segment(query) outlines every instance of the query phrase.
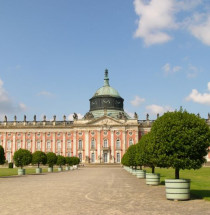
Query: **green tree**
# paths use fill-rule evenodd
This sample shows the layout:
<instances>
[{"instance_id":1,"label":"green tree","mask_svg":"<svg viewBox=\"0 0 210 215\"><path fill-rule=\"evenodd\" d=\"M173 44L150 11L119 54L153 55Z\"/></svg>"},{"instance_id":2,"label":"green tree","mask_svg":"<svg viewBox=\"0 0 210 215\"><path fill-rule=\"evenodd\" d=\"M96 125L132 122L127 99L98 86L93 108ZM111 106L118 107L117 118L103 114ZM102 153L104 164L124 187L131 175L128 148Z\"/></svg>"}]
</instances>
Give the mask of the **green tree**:
<instances>
[{"instance_id":1,"label":"green tree","mask_svg":"<svg viewBox=\"0 0 210 215\"><path fill-rule=\"evenodd\" d=\"M22 170L23 166L28 165L30 164L32 160L32 156L31 152L25 149L21 149L17 150L14 154L13 161L14 159L15 164L17 167L21 167Z\"/></svg>"},{"instance_id":2,"label":"green tree","mask_svg":"<svg viewBox=\"0 0 210 215\"><path fill-rule=\"evenodd\" d=\"M180 169L199 169L205 161L205 156L207 155L208 149L210 145L210 130L208 126L204 120L198 117L194 114L189 113L181 109L178 111L165 113L162 117L158 118L154 123L152 127L151 132L158 156L159 161L161 166L168 167L173 167L175 170L175 178L179 180L179 173Z\"/></svg>"},{"instance_id":3,"label":"green tree","mask_svg":"<svg viewBox=\"0 0 210 215\"><path fill-rule=\"evenodd\" d=\"M137 166L135 156L136 158L136 151L137 145L131 145L127 150L128 156L127 154L128 158L128 166L131 166L136 168Z\"/></svg>"},{"instance_id":4,"label":"green tree","mask_svg":"<svg viewBox=\"0 0 210 215\"><path fill-rule=\"evenodd\" d=\"M6 159L5 156L4 149L0 144L0 165L4 164Z\"/></svg>"},{"instance_id":5,"label":"green tree","mask_svg":"<svg viewBox=\"0 0 210 215\"><path fill-rule=\"evenodd\" d=\"M80 159L77 157L72 157L73 166L74 165L76 165L80 163Z\"/></svg>"},{"instance_id":6,"label":"green tree","mask_svg":"<svg viewBox=\"0 0 210 215\"><path fill-rule=\"evenodd\" d=\"M60 166L61 168L61 166L66 164L66 160L64 156L60 155L57 156L57 160L56 164Z\"/></svg>"},{"instance_id":7,"label":"green tree","mask_svg":"<svg viewBox=\"0 0 210 215\"><path fill-rule=\"evenodd\" d=\"M38 164L38 169L40 164L41 164L45 165L47 162L47 157L45 153L41 151L37 151L33 153L32 156L32 164Z\"/></svg>"},{"instance_id":8,"label":"green tree","mask_svg":"<svg viewBox=\"0 0 210 215\"><path fill-rule=\"evenodd\" d=\"M56 163L57 161L57 157L55 153L51 152L50 152L46 154L47 156L47 163L49 167L53 167Z\"/></svg>"},{"instance_id":9,"label":"green tree","mask_svg":"<svg viewBox=\"0 0 210 215\"><path fill-rule=\"evenodd\" d=\"M121 160L121 163L125 166L129 166L128 158L128 154L126 151Z\"/></svg>"},{"instance_id":10,"label":"green tree","mask_svg":"<svg viewBox=\"0 0 210 215\"><path fill-rule=\"evenodd\" d=\"M149 133L143 136L137 145L136 154L136 161L137 165L142 166L147 166L151 168L152 168L152 173L155 173L155 167L158 166L159 166L159 159L157 153L157 147L154 143L151 133L149 131Z\"/></svg>"},{"instance_id":11,"label":"green tree","mask_svg":"<svg viewBox=\"0 0 210 215\"><path fill-rule=\"evenodd\" d=\"M73 165L73 161L72 157L65 157L66 161L66 165L67 163L70 167L71 166Z\"/></svg>"}]
</instances>

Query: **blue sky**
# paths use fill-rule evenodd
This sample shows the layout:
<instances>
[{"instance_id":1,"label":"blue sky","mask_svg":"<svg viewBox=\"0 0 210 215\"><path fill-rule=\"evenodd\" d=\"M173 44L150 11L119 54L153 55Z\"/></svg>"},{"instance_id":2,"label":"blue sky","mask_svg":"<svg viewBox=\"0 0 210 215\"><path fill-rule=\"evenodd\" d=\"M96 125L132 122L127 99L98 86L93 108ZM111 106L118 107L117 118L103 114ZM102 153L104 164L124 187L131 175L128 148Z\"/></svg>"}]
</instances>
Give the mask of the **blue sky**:
<instances>
[{"instance_id":1,"label":"blue sky","mask_svg":"<svg viewBox=\"0 0 210 215\"><path fill-rule=\"evenodd\" d=\"M109 71L110 85L117 89L125 100L124 105L125 110L129 113L137 112L140 119L145 119L145 114L149 113L151 119L155 119L158 112L162 115L165 111L177 109L182 106L190 112L199 113L206 118L210 108L210 6L208 0L149 0L121 1L79 0L75 1L63 0L9 0L1 0L0 6L0 121L6 113L8 120L13 120L13 116L17 115L18 120L23 120L23 114L27 115L27 120L32 120L35 113L40 121L45 114L49 120L55 114L59 120L64 114L69 117L74 112L83 115L89 111L89 100L97 89L103 85L104 71L107 67Z\"/></svg>"}]
</instances>

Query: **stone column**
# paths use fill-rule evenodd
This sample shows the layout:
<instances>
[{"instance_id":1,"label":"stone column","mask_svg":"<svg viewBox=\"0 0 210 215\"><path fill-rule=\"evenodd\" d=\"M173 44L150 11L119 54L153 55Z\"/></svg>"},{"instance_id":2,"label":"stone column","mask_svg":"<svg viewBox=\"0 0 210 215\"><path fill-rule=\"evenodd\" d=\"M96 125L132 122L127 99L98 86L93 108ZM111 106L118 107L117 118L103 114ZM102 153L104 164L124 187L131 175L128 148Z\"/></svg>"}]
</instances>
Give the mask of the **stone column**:
<instances>
[{"instance_id":1,"label":"stone column","mask_svg":"<svg viewBox=\"0 0 210 215\"><path fill-rule=\"evenodd\" d=\"M35 132L31 135L33 135L32 140L32 153L35 152L36 147L36 143L35 139L36 135L35 137L36 133Z\"/></svg>"},{"instance_id":2,"label":"stone column","mask_svg":"<svg viewBox=\"0 0 210 215\"><path fill-rule=\"evenodd\" d=\"M12 152L12 157L14 155L16 142L16 133L14 131L13 136L12 147L11 145L12 149L11 147L12 151L11 149Z\"/></svg>"},{"instance_id":3,"label":"stone column","mask_svg":"<svg viewBox=\"0 0 210 215\"><path fill-rule=\"evenodd\" d=\"M56 149L55 145L56 147L55 138L55 132L52 133L53 137L52 147L51 145L52 148L52 150L55 154L56 153Z\"/></svg>"},{"instance_id":4,"label":"stone column","mask_svg":"<svg viewBox=\"0 0 210 215\"><path fill-rule=\"evenodd\" d=\"M2 145L4 149L4 151L6 151L6 147L5 149L6 143L6 133L7 132L3 133L3 145Z\"/></svg>"},{"instance_id":5,"label":"stone column","mask_svg":"<svg viewBox=\"0 0 210 215\"><path fill-rule=\"evenodd\" d=\"M63 132L63 151L62 149L63 152L63 156L66 156L66 132Z\"/></svg>"},{"instance_id":6,"label":"stone column","mask_svg":"<svg viewBox=\"0 0 210 215\"><path fill-rule=\"evenodd\" d=\"M123 132L123 136L122 147L122 152L121 157L122 159L122 154L124 154L125 153L127 140L126 139L126 128Z\"/></svg>"},{"instance_id":7,"label":"stone column","mask_svg":"<svg viewBox=\"0 0 210 215\"><path fill-rule=\"evenodd\" d=\"M100 135L101 131L100 133L101 130L98 130L97 133L97 138L98 136L97 140L97 144L96 148L97 146L98 156L100 156L101 157L101 161L102 161L102 157L101 156L102 156L100 144L101 144L101 133ZM100 159L97 157L96 159L98 160L95 162L100 163Z\"/></svg>"},{"instance_id":8,"label":"stone column","mask_svg":"<svg viewBox=\"0 0 210 215\"><path fill-rule=\"evenodd\" d=\"M114 156L115 156L115 151L114 151L114 131L111 131L111 154L110 155L112 155L112 158L111 161L112 163L114 163ZM109 154L109 153L108 153Z\"/></svg>"},{"instance_id":9,"label":"stone column","mask_svg":"<svg viewBox=\"0 0 210 215\"><path fill-rule=\"evenodd\" d=\"M76 131L74 131L73 136L73 156L76 156L76 146L77 142L76 139Z\"/></svg>"},{"instance_id":10,"label":"stone column","mask_svg":"<svg viewBox=\"0 0 210 215\"><path fill-rule=\"evenodd\" d=\"M23 139L22 148L25 149L26 149L26 132L23 132Z\"/></svg>"},{"instance_id":11,"label":"stone column","mask_svg":"<svg viewBox=\"0 0 210 215\"><path fill-rule=\"evenodd\" d=\"M45 152L46 146L45 148L46 142L46 135L45 137L46 133L44 132L43 132L42 145L42 151Z\"/></svg>"},{"instance_id":12,"label":"stone column","mask_svg":"<svg viewBox=\"0 0 210 215\"><path fill-rule=\"evenodd\" d=\"M85 146L84 149L85 147L85 156L89 156L89 131L85 131L85 144L84 142Z\"/></svg>"}]
</instances>

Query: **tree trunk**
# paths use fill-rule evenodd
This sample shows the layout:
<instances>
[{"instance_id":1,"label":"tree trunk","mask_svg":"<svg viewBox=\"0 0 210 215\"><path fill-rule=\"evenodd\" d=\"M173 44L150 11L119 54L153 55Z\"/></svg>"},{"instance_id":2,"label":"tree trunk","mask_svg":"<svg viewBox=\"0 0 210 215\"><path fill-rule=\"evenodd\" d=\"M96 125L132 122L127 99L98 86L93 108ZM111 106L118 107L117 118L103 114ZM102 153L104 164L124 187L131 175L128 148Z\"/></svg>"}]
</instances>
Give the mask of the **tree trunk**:
<instances>
[{"instance_id":1,"label":"tree trunk","mask_svg":"<svg viewBox=\"0 0 210 215\"><path fill-rule=\"evenodd\" d=\"M152 166L152 173L155 173L155 168L156 167Z\"/></svg>"},{"instance_id":2,"label":"tree trunk","mask_svg":"<svg viewBox=\"0 0 210 215\"><path fill-rule=\"evenodd\" d=\"M38 169L39 167L39 162L38 164Z\"/></svg>"},{"instance_id":3,"label":"tree trunk","mask_svg":"<svg viewBox=\"0 0 210 215\"><path fill-rule=\"evenodd\" d=\"M140 166L140 170L142 170L142 166Z\"/></svg>"},{"instance_id":4,"label":"tree trunk","mask_svg":"<svg viewBox=\"0 0 210 215\"><path fill-rule=\"evenodd\" d=\"M175 168L175 179L179 179L179 168Z\"/></svg>"}]
</instances>

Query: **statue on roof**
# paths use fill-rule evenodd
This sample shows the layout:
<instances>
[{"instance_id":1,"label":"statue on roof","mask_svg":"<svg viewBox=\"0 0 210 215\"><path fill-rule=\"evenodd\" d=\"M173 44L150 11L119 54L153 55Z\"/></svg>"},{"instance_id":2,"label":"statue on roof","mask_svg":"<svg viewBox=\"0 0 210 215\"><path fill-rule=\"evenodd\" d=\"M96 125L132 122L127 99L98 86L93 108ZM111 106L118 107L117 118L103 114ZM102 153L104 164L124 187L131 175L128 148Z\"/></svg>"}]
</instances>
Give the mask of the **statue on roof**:
<instances>
[{"instance_id":1,"label":"statue on roof","mask_svg":"<svg viewBox=\"0 0 210 215\"><path fill-rule=\"evenodd\" d=\"M157 113L157 120L159 117L159 113Z\"/></svg>"},{"instance_id":2,"label":"statue on roof","mask_svg":"<svg viewBox=\"0 0 210 215\"><path fill-rule=\"evenodd\" d=\"M75 112L73 115L73 119L76 120L78 120L78 116Z\"/></svg>"},{"instance_id":3,"label":"statue on roof","mask_svg":"<svg viewBox=\"0 0 210 215\"><path fill-rule=\"evenodd\" d=\"M208 113L208 120L210 120L210 113Z\"/></svg>"},{"instance_id":4,"label":"statue on roof","mask_svg":"<svg viewBox=\"0 0 210 215\"><path fill-rule=\"evenodd\" d=\"M15 114L14 119L15 123L17 120L17 116Z\"/></svg>"},{"instance_id":5,"label":"statue on roof","mask_svg":"<svg viewBox=\"0 0 210 215\"><path fill-rule=\"evenodd\" d=\"M147 122L149 119L149 114L147 112L146 117Z\"/></svg>"},{"instance_id":6,"label":"statue on roof","mask_svg":"<svg viewBox=\"0 0 210 215\"><path fill-rule=\"evenodd\" d=\"M34 115L34 122L36 122L36 115Z\"/></svg>"},{"instance_id":7,"label":"statue on roof","mask_svg":"<svg viewBox=\"0 0 210 215\"><path fill-rule=\"evenodd\" d=\"M53 116L53 120L55 123L56 119L56 115Z\"/></svg>"},{"instance_id":8,"label":"statue on roof","mask_svg":"<svg viewBox=\"0 0 210 215\"><path fill-rule=\"evenodd\" d=\"M4 122L7 122L7 116L5 114L4 118Z\"/></svg>"},{"instance_id":9,"label":"statue on roof","mask_svg":"<svg viewBox=\"0 0 210 215\"><path fill-rule=\"evenodd\" d=\"M66 116L64 114L63 119L63 121L66 121Z\"/></svg>"},{"instance_id":10,"label":"statue on roof","mask_svg":"<svg viewBox=\"0 0 210 215\"><path fill-rule=\"evenodd\" d=\"M138 119L138 115L135 111L134 116L135 117L133 118Z\"/></svg>"},{"instance_id":11,"label":"statue on roof","mask_svg":"<svg viewBox=\"0 0 210 215\"><path fill-rule=\"evenodd\" d=\"M84 119L89 120L94 118L94 116L91 112L87 112L84 117Z\"/></svg>"},{"instance_id":12,"label":"statue on roof","mask_svg":"<svg viewBox=\"0 0 210 215\"><path fill-rule=\"evenodd\" d=\"M46 119L46 115L43 116L43 120L45 123Z\"/></svg>"},{"instance_id":13,"label":"statue on roof","mask_svg":"<svg viewBox=\"0 0 210 215\"><path fill-rule=\"evenodd\" d=\"M26 122L26 115L24 115L24 122Z\"/></svg>"}]
</instances>

